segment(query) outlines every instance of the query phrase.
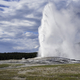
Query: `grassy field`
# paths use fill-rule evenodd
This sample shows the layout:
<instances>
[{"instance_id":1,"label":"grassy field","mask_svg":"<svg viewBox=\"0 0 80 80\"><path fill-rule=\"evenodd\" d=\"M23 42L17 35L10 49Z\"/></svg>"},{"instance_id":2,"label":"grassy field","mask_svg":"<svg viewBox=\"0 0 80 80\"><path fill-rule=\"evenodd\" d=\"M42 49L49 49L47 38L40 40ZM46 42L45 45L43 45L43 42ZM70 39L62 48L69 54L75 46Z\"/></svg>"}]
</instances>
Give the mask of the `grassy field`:
<instances>
[{"instance_id":1,"label":"grassy field","mask_svg":"<svg viewBox=\"0 0 80 80\"><path fill-rule=\"evenodd\" d=\"M38 66L29 67L15 68L5 68L7 67L16 65L14 66L19 66L22 64L15 65L17 64L11 65L13 64L1 64L0 67L0 80L80 80L80 64L70 64L56 65L52 65Z\"/></svg>"},{"instance_id":2,"label":"grassy field","mask_svg":"<svg viewBox=\"0 0 80 80\"><path fill-rule=\"evenodd\" d=\"M0 68L12 67L22 66L24 64L0 64Z\"/></svg>"}]
</instances>

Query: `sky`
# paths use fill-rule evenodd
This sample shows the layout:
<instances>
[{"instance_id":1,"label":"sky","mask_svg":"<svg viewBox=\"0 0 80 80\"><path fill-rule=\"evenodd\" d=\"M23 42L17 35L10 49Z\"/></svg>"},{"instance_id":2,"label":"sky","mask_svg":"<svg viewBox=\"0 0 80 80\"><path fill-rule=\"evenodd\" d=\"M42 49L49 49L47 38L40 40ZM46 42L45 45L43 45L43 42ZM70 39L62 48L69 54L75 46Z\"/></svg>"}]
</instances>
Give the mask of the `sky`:
<instances>
[{"instance_id":1,"label":"sky","mask_svg":"<svg viewBox=\"0 0 80 80\"><path fill-rule=\"evenodd\" d=\"M47 0L0 0L0 52L34 52L38 51L39 45L38 34L39 36L38 32L38 29L41 24L42 14L44 7L48 2Z\"/></svg>"},{"instance_id":2,"label":"sky","mask_svg":"<svg viewBox=\"0 0 80 80\"><path fill-rule=\"evenodd\" d=\"M34 52L38 51L40 45L39 42L38 35L39 37L38 29L41 25L41 21L43 16L43 12L45 5L49 3L49 1L54 1L55 5L59 8L62 7L66 8L65 4L68 3L68 4L72 3L72 4L76 3L78 4L74 6L75 10L77 10L76 6L79 6L80 9L80 0L0 0L0 52Z\"/></svg>"}]
</instances>

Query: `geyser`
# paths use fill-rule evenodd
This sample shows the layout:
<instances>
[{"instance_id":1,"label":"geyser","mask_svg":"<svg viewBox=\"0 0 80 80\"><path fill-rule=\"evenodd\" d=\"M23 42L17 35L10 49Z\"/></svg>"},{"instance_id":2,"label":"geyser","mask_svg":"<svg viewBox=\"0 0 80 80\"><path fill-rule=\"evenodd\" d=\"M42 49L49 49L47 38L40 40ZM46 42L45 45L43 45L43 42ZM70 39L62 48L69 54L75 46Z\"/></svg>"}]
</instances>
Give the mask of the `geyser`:
<instances>
[{"instance_id":1,"label":"geyser","mask_svg":"<svg viewBox=\"0 0 80 80\"><path fill-rule=\"evenodd\" d=\"M80 59L80 43L79 45L80 41L80 3L79 5L80 1L80 0L75 1L77 0L72 1L74 0L53 0L53 1L48 3L45 7L43 13L43 15L41 25L39 28L39 43L40 41L39 55L38 53L39 57L63 57L76 59Z\"/></svg>"}]
</instances>

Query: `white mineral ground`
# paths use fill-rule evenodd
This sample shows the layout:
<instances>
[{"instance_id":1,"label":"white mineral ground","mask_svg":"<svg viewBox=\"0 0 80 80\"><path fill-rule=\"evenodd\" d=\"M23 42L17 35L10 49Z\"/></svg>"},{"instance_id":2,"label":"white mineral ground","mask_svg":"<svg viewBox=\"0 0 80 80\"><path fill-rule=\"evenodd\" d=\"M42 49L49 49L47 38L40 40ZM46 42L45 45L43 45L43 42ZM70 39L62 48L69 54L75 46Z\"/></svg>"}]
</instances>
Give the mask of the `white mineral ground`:
<instances>
[{"instance_id":1,"label":"white mineral ground","mask_svg":"<svg viewBox=\"0 0 80 80\"><path fill-rule=\"evenodd\" d=\"M24 59L18 60L2 60L1 59L0 64L24 64L20 66L17 66L17 68L20 67L25 67L34 66L45 65L49 65L62 64L69 64L80 63L80 60L71 59L59 57L51 57L39 58L38 57L34 58L26 59L22 60ZM11 68L15 68L13 67L8 67Z\"/></svg>"}]
</instances>

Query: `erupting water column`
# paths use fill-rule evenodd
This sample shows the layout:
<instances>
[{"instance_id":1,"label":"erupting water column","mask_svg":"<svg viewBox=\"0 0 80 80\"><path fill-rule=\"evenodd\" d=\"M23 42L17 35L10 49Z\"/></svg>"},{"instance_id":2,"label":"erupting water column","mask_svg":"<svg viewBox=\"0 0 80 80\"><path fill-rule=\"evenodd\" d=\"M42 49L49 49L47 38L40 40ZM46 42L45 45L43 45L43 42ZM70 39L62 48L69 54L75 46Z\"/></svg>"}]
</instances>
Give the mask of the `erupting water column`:
<instances>
[{"instance_id":1,"label":"erupting water column","mask_svg":"<svg viewBox=\"0 0 80 80\"><path fill-rule=\"evenodd\" d=\"M76 5L79 3L76 3L73 1L74 4L67 4L66 0L64 3L66 4L62 6L61 2L60 5L60 6L53 3L50 3L46 5L43 12L43 16L42 20L41 25L39 28L39 39L40 45L39 52L38 56L41 57L64 57L69 58L80 59L80 48L79 44L80 38L80 19L79 19L80 17L78 17L80 14L78 14L80 10L79 11L77 10L75 9L74 5ZM74 11L76 10L76 12Z\"/></svg>"}]
</instances>

